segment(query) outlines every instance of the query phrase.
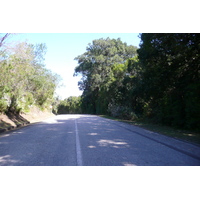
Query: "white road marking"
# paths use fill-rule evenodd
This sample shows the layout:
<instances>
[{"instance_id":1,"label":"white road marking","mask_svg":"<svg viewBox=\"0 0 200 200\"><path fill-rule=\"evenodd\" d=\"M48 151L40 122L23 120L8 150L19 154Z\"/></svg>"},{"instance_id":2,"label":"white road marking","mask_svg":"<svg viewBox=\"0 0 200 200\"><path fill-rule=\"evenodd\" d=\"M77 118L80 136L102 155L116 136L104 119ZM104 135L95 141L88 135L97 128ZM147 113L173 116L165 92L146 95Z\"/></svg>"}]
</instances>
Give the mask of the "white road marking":
<instances>
[{"instance_id":1,"label":"white road marking","mask_svg":"<svg viewBox=\"0 0 200 200\"><path fill-rule=\"evenodd\" d=\"M78 133L77 122L75 118L75 125L76 139L76 152L77 162L78 166L83 166L82 157L81 149L80 145L79 134Z\"/></svg>"}]
</instances>

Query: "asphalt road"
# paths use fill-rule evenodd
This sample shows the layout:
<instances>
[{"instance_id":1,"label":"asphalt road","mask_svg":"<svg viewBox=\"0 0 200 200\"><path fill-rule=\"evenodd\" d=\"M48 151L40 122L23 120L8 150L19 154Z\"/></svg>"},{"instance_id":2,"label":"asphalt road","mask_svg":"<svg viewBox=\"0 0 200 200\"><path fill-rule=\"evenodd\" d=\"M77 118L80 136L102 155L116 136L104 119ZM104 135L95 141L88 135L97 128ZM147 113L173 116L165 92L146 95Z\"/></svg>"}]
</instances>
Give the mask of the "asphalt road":
<instances>
[{"instance_id":1,"label":"asphalt road","mask_svg":"<svg viewBox=\"0 0 200 200\"><path fill-rule=\"evenodd\" d=\"M162 166L200 166L200 147L196 145L178 140L165 136L131 125L91 115L58 115L45 121L27 126L13 131L7 132L0 136L0 166L78 166Z\"/></svg>"}]
</instances>

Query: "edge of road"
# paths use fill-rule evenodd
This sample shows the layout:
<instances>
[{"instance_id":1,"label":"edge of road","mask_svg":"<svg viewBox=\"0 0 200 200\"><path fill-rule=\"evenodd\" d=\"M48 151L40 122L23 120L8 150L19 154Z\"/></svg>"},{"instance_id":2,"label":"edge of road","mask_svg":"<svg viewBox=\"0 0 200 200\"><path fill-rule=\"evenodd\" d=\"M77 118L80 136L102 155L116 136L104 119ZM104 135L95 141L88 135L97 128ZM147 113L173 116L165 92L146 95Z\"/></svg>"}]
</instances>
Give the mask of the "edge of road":
<instances>
[{"instance_id":1,"label":"edge of road","mask_svg":"<svg viewBox=\"0 0 200 200\"><path fill-rule=\"evenodd\" d=\"M145 129L144 128L128 124L124 122L114 121L116 120L109 119L102 117L100 117L106 121L108 121L111 123L115 124L115 125L123 128L141 136L149 139L159 143L175 150L185 154L196 159L200 160L200 146L196 144L194 144L190 142L175 138L165 135L155 132Z\"/></svg>"},{"instance_id":2,"label":"edge of road","mask_svg":"<svg viewBox=\"0 0 200 200\"><path fill-rule=\"evenodd\" d=\"M0 129L0 136L8 133L13 133L10 131L14 131L19 129L25 127L39 123L43 121L51 118L56 116L57 115L51 116L53 115L46 117L37 121L30 122L26 122L19 124L18 124L15 126L10 126L6 128L2 129Z\"/></svg>"},{"instance_id":3,"label":"edge of road","mask_svg":"<svg viewBox=\"0 0 200 200\"><path fill-rule=\"evenodd\" d=\"M12 126L2 129L0 129L0 135L3 134L8 131L15 130L28 125L32 123L28 122L24 122L26 123L19 124L16 126Z\"/></svg>"}]
</instances>

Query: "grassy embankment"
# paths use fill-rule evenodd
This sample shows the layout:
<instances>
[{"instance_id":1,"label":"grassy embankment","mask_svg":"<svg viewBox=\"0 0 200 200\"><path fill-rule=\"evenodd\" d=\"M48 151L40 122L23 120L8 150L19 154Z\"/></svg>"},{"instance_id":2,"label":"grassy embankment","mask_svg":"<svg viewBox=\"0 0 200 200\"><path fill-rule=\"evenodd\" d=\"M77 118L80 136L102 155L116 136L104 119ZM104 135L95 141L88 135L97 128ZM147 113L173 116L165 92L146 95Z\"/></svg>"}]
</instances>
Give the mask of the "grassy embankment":
<instances>
[{"instance_id":1,"label":"grassy embankment","mask_svg":"<svg viewBox=\"0 0 200 200\"><path fill-rule=\"evenodd\" d=\"M179 139L180 139L191 142L195 144L199 144L200 146L200 132L196 131L183 130L175 128L173 128L168 126L164 126L156 124L153 123L147 120L138 120L132 121L128 120L124 120L112 117L105 115L99 115L102 117L118 121L127 123L129 124L138 126L148 130L162 134Z\"/></svg>"}]
</instances>

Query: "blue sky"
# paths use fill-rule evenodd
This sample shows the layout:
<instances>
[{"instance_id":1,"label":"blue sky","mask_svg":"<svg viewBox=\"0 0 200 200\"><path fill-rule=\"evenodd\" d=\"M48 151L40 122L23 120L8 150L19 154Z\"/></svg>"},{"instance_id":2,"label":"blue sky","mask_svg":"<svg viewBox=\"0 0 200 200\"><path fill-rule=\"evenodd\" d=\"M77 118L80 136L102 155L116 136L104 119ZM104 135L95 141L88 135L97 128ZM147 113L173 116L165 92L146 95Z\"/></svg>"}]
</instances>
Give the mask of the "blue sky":
<instances>
[{"instance_id":1,"label":"blue sky","mask_svg":"<svg viewBox=\"0 0 200 200\"><path fill-rule=\"evenodd\" d=\"M45 63L47 68L58 74L62 77L64 87L57 89L56 93L63 99L72 96L78 96L83 93L78 88L78 82L82 77L73 77L74 69L77 65L77 61L74 60L75 57L84 53L88 44L91 43L95 39L106 38L108 37L118 39L116 38L121 38L121 40L129 45L139 46L140 41L139 36L138 38L139 33L24 33L13 36L12 40L17 40L22 41L26 40L30 43L45 43L47 46L47 53L45 57Z\"/></svg>"}]
</instances>

